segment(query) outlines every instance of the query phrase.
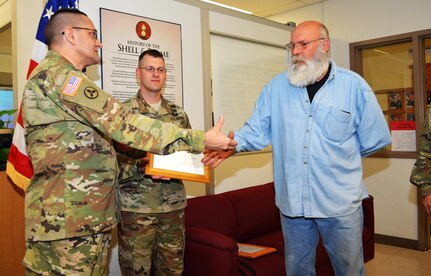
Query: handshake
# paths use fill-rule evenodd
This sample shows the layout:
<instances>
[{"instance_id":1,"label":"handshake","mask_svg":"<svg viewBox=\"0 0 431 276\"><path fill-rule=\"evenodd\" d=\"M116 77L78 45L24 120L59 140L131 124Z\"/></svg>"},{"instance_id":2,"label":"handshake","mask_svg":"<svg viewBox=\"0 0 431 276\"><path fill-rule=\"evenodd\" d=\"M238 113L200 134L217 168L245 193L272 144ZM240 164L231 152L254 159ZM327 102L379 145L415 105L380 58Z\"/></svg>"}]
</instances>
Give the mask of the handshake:
<instances>
[{"instance_id":1,"label":"handshake","mask_svg":"<svg viewBox=\"0 0 431 276\"><path fill-rule=\"evenodd\" d=\"M237 142L233 140L234 136L234 132L230 131L226 137L221 131L224 120L221 115L216 125L205 133L205 149L203 152L205 156L201 161L205 166L211 166L215 168L221 164L221 162L235 153L236 149Z\"/></svg>"}]
</instances>

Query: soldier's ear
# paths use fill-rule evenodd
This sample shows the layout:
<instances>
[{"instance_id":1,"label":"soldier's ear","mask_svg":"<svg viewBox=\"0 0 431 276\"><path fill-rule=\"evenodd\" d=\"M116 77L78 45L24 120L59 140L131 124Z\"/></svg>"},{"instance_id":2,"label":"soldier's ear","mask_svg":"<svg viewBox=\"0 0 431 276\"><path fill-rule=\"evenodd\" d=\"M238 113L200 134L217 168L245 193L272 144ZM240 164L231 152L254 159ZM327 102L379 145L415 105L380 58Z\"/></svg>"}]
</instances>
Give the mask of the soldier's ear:
<instances>
[{"instance_id":1,"label":"soldier's ear","mask_svg":"<svg viewBox=\"0 0 431 276\"><path fill-rule=\"evenodd\" d=\"M61 33L64 38L65 41L73 45L76 45L77 43L77 32L71 27L66 27L62 33Z\"/></svg>"},{"instance_id":2,"label":"soldier's ear","mask_svg":"<svg viewBox=\"0 0 431 276\"><path fill-rule=\"evenodd\" d=\"M136 81L139 86L140 84L140 69L138 64L138 67L136 69Z\"/></svg>"}]
</instances>

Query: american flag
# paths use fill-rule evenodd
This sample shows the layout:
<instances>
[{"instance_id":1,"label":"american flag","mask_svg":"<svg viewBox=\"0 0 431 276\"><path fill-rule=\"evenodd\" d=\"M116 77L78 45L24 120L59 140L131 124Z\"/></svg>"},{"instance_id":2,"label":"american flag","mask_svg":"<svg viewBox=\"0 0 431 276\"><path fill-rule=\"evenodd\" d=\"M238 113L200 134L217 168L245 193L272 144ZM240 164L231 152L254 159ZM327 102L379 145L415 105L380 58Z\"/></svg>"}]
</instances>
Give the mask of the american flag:
<instances>
[{"instance_id":1,"label":"american flag","mask_svg":"<svg viewBox=\"0 0 431 276\"><path fill-rule=\"evenodd\" d=\"M25 191L33 174L33 168L27 152L24 135L25 131L23 125L21 107L18 114L18 119L15 128L12 143L8 157L6 170L7 174L15 184ZM78 0L48 0L42 13L39 23L35 40L32 51L32 56L27 74L27 80L33 70L45 56L48 50L45 40L44 33L45 27L48 21L55 12L62 8L78 8Z\"/></svg>"},{"instance_id":2,"label":"american flag","mask_svg":"<svg viewBox=\"0 0 431 276\"><path fill-rule=\"evenodd\" d=\"M67 95L72 96L76 93L77 89L80 85L82 81L82 78L78 76L74 75L71 75L66 83L62 93Z\"/></svg>"}]
</instances>

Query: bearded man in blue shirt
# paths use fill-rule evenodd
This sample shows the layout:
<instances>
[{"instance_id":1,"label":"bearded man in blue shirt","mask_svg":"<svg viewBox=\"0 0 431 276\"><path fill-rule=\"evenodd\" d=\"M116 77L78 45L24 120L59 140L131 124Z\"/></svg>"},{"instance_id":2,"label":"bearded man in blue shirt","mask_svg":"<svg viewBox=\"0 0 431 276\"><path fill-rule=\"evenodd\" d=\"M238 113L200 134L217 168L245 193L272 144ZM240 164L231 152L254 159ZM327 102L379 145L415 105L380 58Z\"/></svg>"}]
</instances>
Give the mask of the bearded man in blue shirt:
<instances>
[{"instance_id":1,"label":"bearded man in blue shirt","mask_svg":"<svg viewBox=\"0 0 431 276\"><path fill-rule=\"evenodd\" d=\"M369 196L362 181L363 172L361 158L377 151L390 143L390 134L386 120L371 88L362 77L351 71L338 67L329 57L330 40L327 28L318 21L306 21L297 26L291 33L291 42L285 45L289 52L288 71L275 76L262 90L252 114L243 127L234 133L234 140L238 143L236 151L257 151L272 143L276 197L276 204L280 210L282 227L285 243L285 259L287 275L315 275L316 248L321 234L325 247L330 257L336 275L364 275L364 267L362 243L363 217L361 201ZM212 158L209 152L205 161L219 164L224 158ZM226 152L225 159L234 152Z\"/></svg>"}]
</instances>

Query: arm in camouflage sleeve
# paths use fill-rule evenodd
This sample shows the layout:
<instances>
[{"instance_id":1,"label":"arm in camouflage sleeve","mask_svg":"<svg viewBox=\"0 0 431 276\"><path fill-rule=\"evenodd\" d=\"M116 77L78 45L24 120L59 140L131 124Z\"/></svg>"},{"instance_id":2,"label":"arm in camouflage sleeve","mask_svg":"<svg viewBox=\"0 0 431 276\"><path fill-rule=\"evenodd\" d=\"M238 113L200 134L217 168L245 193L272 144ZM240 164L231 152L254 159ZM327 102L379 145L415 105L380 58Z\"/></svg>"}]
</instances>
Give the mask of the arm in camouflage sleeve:
<instances>
[{"instance_id":1,"label":"arm in camouflage sleeve","mask_svg":"<svg viewBox=\"0 0 431 276\"><path fill-rule=\"evenodd\" d=\"M428 110L426 118L424 123L423 132L420 137L420 150L416 161L413 167L410 178L410 182L415 185L421 188L421 191L423 196L427 195L431 193L431 149L430 116L430 110Z\"/></svg>"},{"instance_id":2,"label":"arm in camouflage sleeve","mask_svg":"<svg viewBox=\"0 0 431 276\"><path fill-rule=\"evenodd\" d=\"M142 159L138 159L132 158L124 154L117 152L117 157L119 168L119 174L118 179L120 183L125 182L132 180L142 180L144 175L142 164Z\"/></svg>"},{"instance_id":3,"label":"arm in camouflage sleeve","mask_svg":"<svg viewBox=\"0 0 431 276\"><path fill-rule=\"evenodd\" d=\"M411 183L419 187L422 195L422 204L427 214L431 217L431 147L430 118L431 114L428 108L424 123L423 132L420 137L420 151L411 173L410 180Z\"/></svg>"},{"instance_id":4,"label":"arm in camouflage sleeve","mask_svg":"<svg viewBox=\"0 0 431 276\"><path fill-rule=\"evenodd\" d=\"M120 143L139 150L152 152L158 154L165 154L180 150L199 153L204 149L205 136L204 132L197 130L190 130L179 128L173 124L163 122L126 110L120 102L95 85L93 82L79 72L71 71L66 78L65 84L72 77L77 77L81 78L81 83L74 93L65 94L65 89L62 87L62 99L64 104L75 113L90 124L116 141Z\"/></svg>"}]
</instances>

